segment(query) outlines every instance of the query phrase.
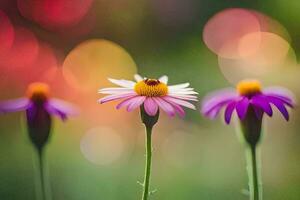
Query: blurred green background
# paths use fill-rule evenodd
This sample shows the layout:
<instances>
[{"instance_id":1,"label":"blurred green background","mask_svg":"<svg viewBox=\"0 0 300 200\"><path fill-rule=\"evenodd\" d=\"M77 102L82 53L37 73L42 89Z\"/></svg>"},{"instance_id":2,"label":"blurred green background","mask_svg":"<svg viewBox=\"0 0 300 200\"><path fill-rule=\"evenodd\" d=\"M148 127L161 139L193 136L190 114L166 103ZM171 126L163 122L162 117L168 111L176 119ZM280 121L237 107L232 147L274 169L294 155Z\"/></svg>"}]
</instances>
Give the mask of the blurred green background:
<instances>
[{"instance_id":1,"label":"blurred green background","mask_svg":"<svg viewBox=\"0 0 300 200\"><path fill-rule=\"evenodd\" d=\"M6 56L0 57L0 100L24 96L27 84L33 81L46 81L53 90L53 95L72 101L80 107L83 114L64 123L58 120L55 121L50 142L46 148L48 179L54 200L80 200L84 199L123 200L140 199L143 188L136 181L143 181L144 163L144 135L138 111L128 113L124 110L115 110L115 103L100 106L95 101L102 96L97 94L97 88L109 85L106 77L133 79L132 75L137 72L148 77L157 77L167 74L171 84L189 82L199 94L200 100L207 92L220 88L231 86L232 81L219 67L217 55L208 49L203 40L203 32L205 25L213 15L227 8L245 8L258 11L277 21L288 33L290 48L293 52L293 64L267 70L260 78L267 85L282 85L289 88L299 98L300 85L299 81L300 69L297 60L300 50L300 1L268 0L263 1L241 0L234 1L222 0L115 0L73 1L53 0L51 5L57 8L67 2L60 15L58 11L53 18L58 20L67 13L64 8L72 8L72 3L79 8L88 3L88 8L81 19L68 24L40 20L28 14L38 5L37 1L29 1L1 0L0 7L16 30L21 26L33 34L40 50L38 56L44 53L42 46L46 45L55 61L49 65L49 57L41 57L41 62L13 66ZM215 122L204 119L198 111L187 111L186 119L170 118L163 114L154 131L153 139L154 151L151 190L157 190L150 199L169 200L195 199L216 200L235 200L250 199L245 193L247 187L247 178L244 148L236 136L235 125L226 126L219 117ZM265 118L265 136L261 144L262 172L265 200L300 200L300 158L299 111L296 109L291 112L291 119L287 124L277 111L272 119ZM23 113L0 115L0 200L31 200L36 198L35 186L37 157L27 136ZM28 55L33 55L32 42L21 33L23 44L14 52L22 52L11 60L27 61ZM76 69L75 75L70 78L66 72L60 72L65 67L70 70L74 65ZM101 39L102 43L93 42L89 39ZM96 50L90 47L85 41L91 41L91 46L95 45ZM74 48L79 50L72 55ZM87 44L86 48L78 44ZM102 52L93 54L97 50Z\"/></svg>"}]
</instances>

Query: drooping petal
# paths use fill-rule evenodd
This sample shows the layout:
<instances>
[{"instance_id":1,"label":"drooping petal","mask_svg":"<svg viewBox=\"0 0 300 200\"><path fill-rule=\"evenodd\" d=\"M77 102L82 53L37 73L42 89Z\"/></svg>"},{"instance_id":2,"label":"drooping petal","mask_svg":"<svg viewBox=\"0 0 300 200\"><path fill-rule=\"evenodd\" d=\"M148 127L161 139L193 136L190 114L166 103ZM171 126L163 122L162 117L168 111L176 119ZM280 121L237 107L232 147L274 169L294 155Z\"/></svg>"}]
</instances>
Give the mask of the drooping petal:
<instances>
[{"instance_id":1,"label":"drooping petal","mask_svg":"<svg viewBox=\"0 0 300 200\"><path fill-rule=\"evenodd\" d=\"M135 73L134 78L137 82L139 82L144 80L143 77L138 74L136 74Z\"/></svg>"},{"instance_id":2,"label":"drooping petal","mask_svg":"<svg viewBox=\"0 0 300 200\"><path fill-rule=\"evenodd\" d=\"M27 119L30 123L31 122L33 121L37 111L37 109L36 105L32 102L31 102L26 110Z\"/></svg>"},{"instance_id":3,"label":"drooping petal","mask_svg":"<svg viewBox=\"0 0 300 200\"><path fill-rule=\"evenodd\" d=\"M61 117L62 120L66 119L69 116L74 116L79 114L79 108L72 104L62 100L54 98L52 98L47 101L44 106L48 110L50 114L53 114L58 116Z\"/></svg>"},{"instance_id":4,"label":"drooping petal","mask_svg":"<svg viewBox=\"0 0 300 200\"><path fill-rule=\"evenodd\" d=\"M127 98L117 105L116 108L119 109L123 107L127 107L129 105L134 101L135 101L135 98L140 96L137 95L129 98Z\"/></svg>"},{"instance_id":5,"label":"drooping petal","mask_svg":"<svg viewBox=\"0 0 300 200\"><path fill-rule=\"evenodd\" d=\"M265 96L260 95L256 95L254 96L253 96L250 102L252 104L255 106L256 106L262 109L267 115L272 116L273 114L273 112L268 100L267 100Z\"/></svg>"},{"instance_id":6,"label":"drooping petal","mask_svg":"<svg viewBox=\"0 0 300 200\"><path fill-rule=\"evenodd\" d=\"M57 109L49 104L50 103L45 103L44 106L45 110L51 115L53 115L59 117L64 121L66 120L68 116L67 115L66 113L62 111Z\"/></svg>"},{"instance_id":7,"label":"drooping petal","mask_svg":"<svg viewBox=\"0 0 300 200\"><path fill-rule=\"evenodd\" d=\"M237 95L235 91L230 89L226 89L224 90L223 90L211 93L206 96L202 102L201 113L202 113L207 116L208 116L210 112L215 113L213 110L217 109L217 110L221 109L221 107L236 99L237 97ZM215 114L214 113L212 116L209 117L213 118L215 117Z\"/></svg>"},{"instance_id":8,"label":"drooping petal","mask_svg":"<svg viewBox=\"0 0 300 200\"><path fill-rule=\"evenodd\" d=\"M127 93L115 94L104 97L97 101L102 104L103 103L105 103L111 101L120 99L124 98L128 98L138 95L134 92L129 92Z\"/></svg>"},{"instance_id":9,"label":"drooping petal","mask_svg":"<svg viewBox=\"0 0 300 200\"><path fill-rule=\"evenodd\" d=\"M144 107L147 114L151 116L155 116L158 110L158 106L156 102L150 97L148 97L144 102Z\"/></svg>"},{"instance_id":10,"label":"drooping petal","mask_svg":"<svg viewBox=\"0 0 300 200\"><path fill-rule=\"evenodd\" d=\"M247 97L243 97L241 100L237 101L236 106L236 110L239 118L242 120L244 119L247 113L249 104L249 99Z\"/></svg>"},{"instance_id":11,"label":"drooping petal","mask_svg":"<svg viewBox=\"0 0 300 200\"><path fill-rule=\"evenodd\" d=\"M266 98L269 100L270 104L271 103L277 107L278 109L282 114L287 121L289 120L289 114L284 104L281 100L275 98L269 97Z\"/></svg>"},{"instance_id":12,"label":"drooping petal","mask_svg":"<svg viewBox=\"0 0 300 200\"><path fill-rule=\"evenodd\" d=\"M286 88L280 87L267 87L269 88L265 88L263 92L264 95L277 97L282 99L286 101L290 104L295 105L296 103L296 99L291 91L287 90Z\"/></svg>"},{"instance_id":13,"label":"drooping petal","mask_svg":"<svg viewBox=\"0 0 300 200\"><path fill-rule=\"evenodd\" d=\"M27 109L30 105L31 101L27 98L20 98L18 99L10 100L2 102L0 102L0 113L4 113L15 112L23 111Z\"/></svg>"},{"instance_id":14,"label":"drooping petal","mask_svg":"<svg viewBox=\"0 0 300 200\"><path fill-rule=\"evenodd\" d=\"M275 95L277 94L271 94L267 95L264 95L268 98L274 98L281 101L288 106L292 108L294 108L295 104L294 100L286 98L286 97Z\"/></svg>"},{"instance_id":15,"label":"drooping petal","mask_svg":"<svg viewBox=\"0 0 300 200\"><path fill-rule=\"evenodd\" d=\"M134 88L134 87L136 83L132 81L126 80L121 79L123 80L111 79L110 77L108 80L113 83L122 87L129 88Z\"/></svg>"},{"instance_id":16,"label":"drooping petal","mask_svg":"<svg viewBox=\"0 0 300 200\"><path fill-rule=\"evenodd\" d=\"M225 101L219 104L215 105L216 106L212 108L209 112L205 113L203 113L205 116L211 119L215 119L220 112L223 107L234 101L235 100L227 100L229 101Z\"/></svg>"},{"instance_id":17,"label":"drooping petal","mask_svg":"<svg viewBox=\"0 0 300 200\"><path fill-rule=\"evenodd\" d=\"M168 115L172 117L175 116L175 111L172 105L161 98L159 97L153 97L153 99L158 105L161 109L165 111Z\"/></svg>"},{"instance_id":18,"label":"drooping petal","mask_svg":"<svg viewBox=\"0 0 300 200\"><path fill-rule=\"evenodd\" d=\"M185 116L185 112L183 108L179 105L174 103L170 103L174 108L176 112L176 114L177 112L180 117L184 117Z\"/></svg>"},{"instance_id":19,"label":"drooping petal","mask_svg":"<svg viewBox=\"0 0 300 200\"><path fill-rule=\"evenodd\" d=\"M133 102L132 100L131 103L128 105L127 110L128 111L130 112L138 107L142 104L143 104L146 98L145 96L137 96L139 97L135 97Z\"/></svg>"},{"instance_id":20,"label":"drooping petal","mask_svg":"<svg viewBox=\"0 0 300 200\"><path fill-rule=\"evenodd\" d=\"M166 97L162 97L162 98L170 103L172 103L180 105L188 108L196 110L194 109L196 109L195 106L187 101L179 99L173 98L174 97L164 96Z\"/></svg>"},{"instance_id":21,"label":"drooping petal","mask_svg":"<svg viewBox=\"0 0 300 200\"><path fill-rule=\"evenodd\" d=\"M224 113L224 117L226 124L229 124L231 120L232 114L236 106L236 102L234 101L230 103L226 106L226 108Z\"/></svg>"},{"instance_id":22,"label":"drooping petal","mask_svg":"<svg viewBox=\"0 0 300 200\"><path fill-rule=\"evenodd\" d=\"M168 76L165 75L159 78L160 83L161 82L165 84L169 83L168 82Z\"/></svg>"}]
</instances>

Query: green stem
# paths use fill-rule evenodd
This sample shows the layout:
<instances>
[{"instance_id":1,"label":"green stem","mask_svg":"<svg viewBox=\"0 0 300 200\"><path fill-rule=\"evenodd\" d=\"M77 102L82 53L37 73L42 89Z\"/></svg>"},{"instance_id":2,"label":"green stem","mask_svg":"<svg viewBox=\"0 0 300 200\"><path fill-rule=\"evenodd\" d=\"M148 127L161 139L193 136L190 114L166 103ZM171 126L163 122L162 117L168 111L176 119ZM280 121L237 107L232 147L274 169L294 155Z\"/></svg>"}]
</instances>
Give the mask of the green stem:
<instances>
[{"instance_id":1,"label":"green stem","mask_svg":"<svg viewBox=\"0 0 300 200\"><path fill-rule=\"evenodd\" d=\"M40 186L42 187L40 187L42 195L42 200L46 200L47 199L46 196L45 182L44 169L43 154L43 152L40 148L38 151L39 168Z\"/></svg>"},{"instance_id":2,"label":"green stem","mask_svg":"<svg viewBox=\"0 0 300 200\"><path fill-rule=\"evenodd\" d=\"M152 153L152 143L151 139L152 131L152 127L147 127L146 125L146 164L145 168L144 185L143 183L144 189L143 196L142 200L147 200L149 195L150 177L151 173L151 169Z\"/></svg>"},{"instance_id":3,"label":"green stem","mask_svg":"<svg viewBox=\"0 0 300 200\"><path fill-rule=\"evenodd\" d=\"M259 169L257 163L257 156L256 145L250 145L250 154L248 160L248 166L249 182L250 196L250 200L262 200L262 196L260 184L260 176Z\"/></svg>"}]
</instances>

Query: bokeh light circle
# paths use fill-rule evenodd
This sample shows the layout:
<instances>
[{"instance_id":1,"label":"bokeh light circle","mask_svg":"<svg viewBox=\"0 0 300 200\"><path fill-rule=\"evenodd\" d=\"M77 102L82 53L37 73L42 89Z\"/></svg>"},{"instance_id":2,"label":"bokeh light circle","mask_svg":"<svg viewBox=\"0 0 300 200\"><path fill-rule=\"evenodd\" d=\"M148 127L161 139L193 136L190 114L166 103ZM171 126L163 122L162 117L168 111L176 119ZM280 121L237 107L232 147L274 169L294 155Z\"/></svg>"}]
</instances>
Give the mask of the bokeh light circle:
<instances>
[{"instance_id":1,"label":"bokeh light circle","mask_svg":"<svg viewBox=\"0 0 300 200\"><path fill-rule=\"evenodd\" d=\"M249 11L245 9L237 8L227 9L220 12L215 15L205 24L203 35L203 39L208 48L218 55L227 58L239 58L240 56L238 51L238 47L239 39L245 35L253 32L257 32L261 31L260 24L256 16Z\"/></svg>"},{"instance_id":2,"label":"bokeh light circle","mask_svg":"<svg viewBox=\"0 0 300 200\"><path fill-rule=\"evenodd\" d=\"M242 54L252 48L255 49L251 54L252 55L245 56L239 59L230 59L219 56L218 58L219 66L223 74L228 81L235 84L242 79L249 78L261 78L265 76L269 75L291 64L296 62L295 57L291 53L293 51L288 42L281 37L273 33L265 32L256 32L245 35L240 41L238 48L241 54ZM253 44L256 46L253 48Z\"/></svg>"},{"instance_id":3,"label":"bokeh light circle","mask_svg":"<svg viewBox=\"0 0 300 200\"><path fill-rule=\"evenodd\" d=\"M80 44L71 51L66 58L63 64L63 72L65 77L67 81L72 87L85 91L95 91L103 86L107 86L108 82L107 77L116 78L132 79L134 74L137 72L136 64L129 54L120 46L110 41L102 39L92 39L84 42Z\"/></svg>"},{"instance_id":4,"label":"bokeh light circle","mask_svg":"<svg viewBox=\"0 0 300 200\"><path fill-rule=\"evenodd\" d=\"M104 127L96 127L87 131L85 135L81 138L80 145L81 151L86 159L95 164L100 165L107 165L111 164L121 158L122 155L125 149L123 141L120 135L117 134L112 128Z\"/></svg>"},{"instance_id":5,"label":"bokeh light circle","mask_svg":"<svg viewBox=\"0 0 300 200\"><path fill-rule=\"evenodd\" d=\"M26 67L32 64L36 59L38 55L39 51L39 43L34 33L32 33L29 29L22 27L15 27L15 35L13 43L10 49L5 53L0 61L0 65L6 66L6 67L11 69L14 68Z\"/></svg>"},{"instance_id":6,"label":"bokeh light circle","mask_svg":"<svg viewBox=\"0 0 300 200\"><path fill-rule=\"evenodd\" d=\"M5 53L5 52L9 50L13 43L14 37L14 28L9 19L6 15L5 13L0 10L0 57L1 59L1 55Z\"/></svg>"},{"instance_id":7,"label":"bokeh light circle","mask_svg":"<svg viewBox=\"0 0 300 200\"><path fill-rule=\"evenodd\" d=\"M37 0L39 1L33 0L18 0L17 2L18 8L22 16L35 22L39 24L43 27L49 29L54 29L58 28L71 26L75 25L80 22L80 21L88 12L94 0L83 0L85 1L79 0Z\"/></svg>"},{"instance_id":8,"label":"bokeh light circle","mask_svg":"<svg viewBox=\"0 0 300 200\"><path fill-rule=\"evenodd\" d=\"M252 14L256 16L260 24L261 33L262 32L267 32L274 33L286 40L288 42L292 41L291 40L291 37L287 29L278 21L263 13L253 10L249 10Z\"/></svg>"}]
</instances>

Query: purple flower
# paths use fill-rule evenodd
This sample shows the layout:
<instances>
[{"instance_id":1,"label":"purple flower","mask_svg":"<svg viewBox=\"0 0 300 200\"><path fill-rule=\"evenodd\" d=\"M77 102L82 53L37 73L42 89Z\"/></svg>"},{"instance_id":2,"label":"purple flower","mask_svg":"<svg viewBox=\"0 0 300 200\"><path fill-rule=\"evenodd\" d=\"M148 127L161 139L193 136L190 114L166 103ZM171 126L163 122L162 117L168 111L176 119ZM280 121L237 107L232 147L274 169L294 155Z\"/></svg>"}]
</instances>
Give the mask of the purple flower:
<instances>
[{"instance_id":1,"label":"purple flower","mask_svg":"<svg viewBox=\"0 0 300 200\"><path fill-rule=\"evenodd\" d=\"M27 90L27 97L11 100L3 102L0 102L0 114L3 113L25 111L26 113L27 122L29 135L32 141L38 148L42 148L47 141L49 136L52 122L51 117L56 116L62 119L63 121L67 119L68 116L77 114L78 112L76 108L70 104L61 100L53 98L50 98L49 89L48 85L38 82L30 84Z\"/></svg>"},{"instance_id":2,"label":"purple flower","mask_svg":"<svg viewBox=\"0 0 300 200\"><path fill-rule=\"evenodd\" d=\"M224 118L226 123L229 124L231 120L232 115L235 109L240 120L244 120L249 112L253 110L254 113L257 119L262 119L264 113L271 117L273 115L273 111L271 105L273 105L280 111L284 118L288 121L289 119L289 115L287 107L294 108L295 102L292 93L286 89L279 87L272 87L262 90L261 84L255 80L242 80L237 86L236 92L234 89L226 89L209 94L202 102L202 106L201 113L202 113L209 118L214 119L218 115L222 108L225 108Z\"/></svg>"}]
</instances>

